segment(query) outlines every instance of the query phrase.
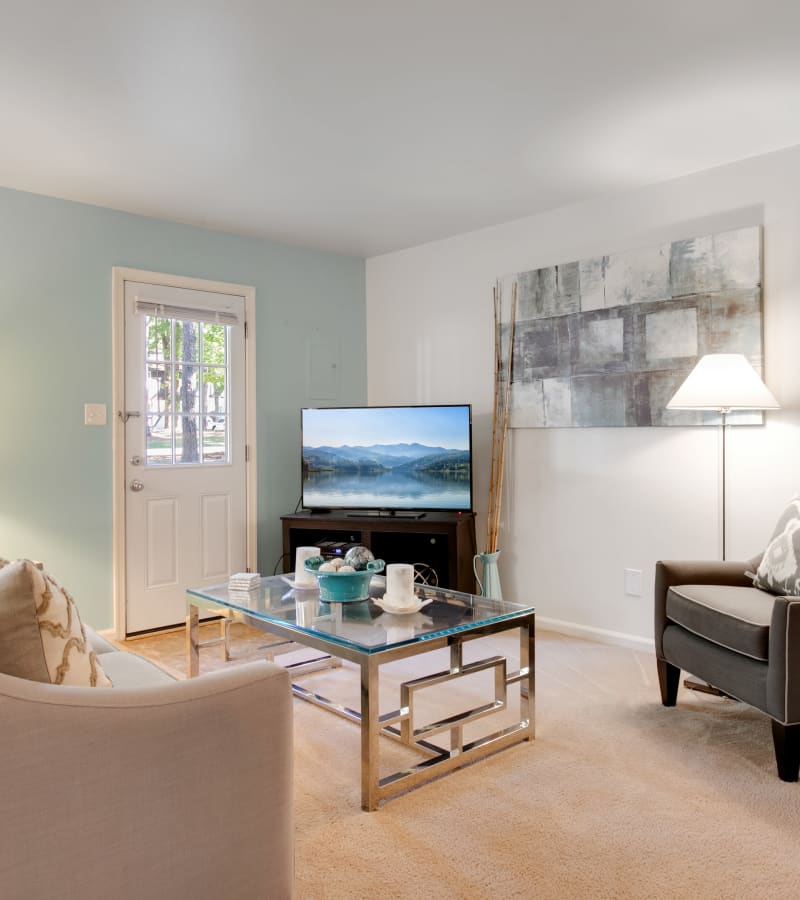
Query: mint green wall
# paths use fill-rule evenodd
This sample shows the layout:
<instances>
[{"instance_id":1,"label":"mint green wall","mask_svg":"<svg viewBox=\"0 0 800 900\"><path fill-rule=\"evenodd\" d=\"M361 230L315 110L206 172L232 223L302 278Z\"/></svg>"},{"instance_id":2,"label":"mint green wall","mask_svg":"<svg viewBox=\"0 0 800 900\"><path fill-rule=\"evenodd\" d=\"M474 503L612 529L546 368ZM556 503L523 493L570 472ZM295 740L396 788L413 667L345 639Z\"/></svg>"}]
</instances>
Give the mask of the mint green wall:
<instances>
[{"instance_id":1,"label":"mint green wall","mask_svg":"<svg viewBox=\"0 0 800 900\"><path fill-rule=\"evenodd\" d=\"M0 188L0 557L43 559L52 573L75 597L86 621L101 629L112 625L112 432L115 412L112 407L111 269L118 266L252 285L256 288L257 360L259 569L271 573L281 551L279 515L293 511L299 495L299 408L309 402L306 395L308 339L338 342L341 358L338 402L357 405L366 401L366 330L364 260L301 249L264 240L223 233ZM108 404L108 426L83 426L83 403L102 402Z\"/></svg>"}]
</instances>

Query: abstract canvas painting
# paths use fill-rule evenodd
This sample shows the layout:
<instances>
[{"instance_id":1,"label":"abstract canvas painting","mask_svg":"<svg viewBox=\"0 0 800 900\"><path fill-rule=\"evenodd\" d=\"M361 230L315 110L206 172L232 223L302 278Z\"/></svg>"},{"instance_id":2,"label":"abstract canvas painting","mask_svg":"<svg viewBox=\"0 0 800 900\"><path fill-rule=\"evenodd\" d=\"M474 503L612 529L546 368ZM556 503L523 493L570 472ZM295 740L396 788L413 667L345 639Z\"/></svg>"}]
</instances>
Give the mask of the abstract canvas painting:
<instances>
[{"instance_id":1,"label":"abstract canvas painting","mask_svg":"<svg viewBox=\"0 0 800 900\"><path fill-rule=\"evenodd\" d=\"M676 241L649 248L617 253L516 274L518 294L511 397L510 427L573 427L697 425L718 423L716 413L666 410L666 404L700 358L707 353L742 352L761 375L762 365L761 228L757 226ZM761 413L731 414L730 424L761 422Z\"/></svg>"}]
</instances>

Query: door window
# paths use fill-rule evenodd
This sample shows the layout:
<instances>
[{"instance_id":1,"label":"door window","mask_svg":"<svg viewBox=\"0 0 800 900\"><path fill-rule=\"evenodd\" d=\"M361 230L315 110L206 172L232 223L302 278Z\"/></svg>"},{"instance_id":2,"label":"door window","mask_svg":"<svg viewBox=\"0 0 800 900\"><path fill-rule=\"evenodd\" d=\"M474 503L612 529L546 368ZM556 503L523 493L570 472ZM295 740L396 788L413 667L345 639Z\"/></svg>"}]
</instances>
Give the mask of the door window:
<instances>
[{"instance_id":1,"label":"door window","mask_svg":"<svg viewBox=\"0 0 800 900\"><path fill-rule=\"evenodd\" d=\"M215 322L146 315L145 320L146 413L144 419L146 434L146 462L148 466L192 465L230 463L227 392L229 381L229 351L231 326Z\"/></svg>"}]
</instances>

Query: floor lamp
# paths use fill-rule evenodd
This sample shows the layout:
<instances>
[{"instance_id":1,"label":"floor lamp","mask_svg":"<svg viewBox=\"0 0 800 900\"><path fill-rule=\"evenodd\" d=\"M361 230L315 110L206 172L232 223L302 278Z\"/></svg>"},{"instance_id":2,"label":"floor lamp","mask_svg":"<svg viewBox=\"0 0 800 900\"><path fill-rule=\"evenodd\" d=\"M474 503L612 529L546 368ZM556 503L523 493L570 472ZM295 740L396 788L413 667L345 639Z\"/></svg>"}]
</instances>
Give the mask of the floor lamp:
<instances>
[{"instance_id":1,"label":"floor lamp","mask_svg":"<svg viewBox=\"0 0 800 900\"><path fill-rule=\"evenodd\" d=\"M722 441L722 482L721 503L722 559L726 559L726 420L728 413L734 410L745 410L758 411L780 408L774 397L743 354L709 354L702 357L667 405L668 410L715 410L721 415Z\"/></svg>"}]
</instances>

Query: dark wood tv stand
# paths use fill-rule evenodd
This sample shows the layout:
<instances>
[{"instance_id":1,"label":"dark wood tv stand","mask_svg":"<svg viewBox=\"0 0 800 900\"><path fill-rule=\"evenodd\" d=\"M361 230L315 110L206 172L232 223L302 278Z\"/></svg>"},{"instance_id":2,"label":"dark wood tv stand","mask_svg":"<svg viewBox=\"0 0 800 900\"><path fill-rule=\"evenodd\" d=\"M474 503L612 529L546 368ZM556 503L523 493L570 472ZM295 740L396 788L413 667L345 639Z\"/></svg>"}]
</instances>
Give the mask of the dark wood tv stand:
<instances>
[{"instance_id":1,"label":"dark wood tv stand","mask_svg":"<svg viewBox=\"0 0 800 900\"><path fill-rule=\"evenodd\" d=\"M387 563L421 563L430 565L436 572L441 586L473 594L476 589L473 567L473 558L476 552L475 515L471 512L427 512L414 518L401 514L364 514L339 510L323 513L310 511L282 516L284 571L291 571L294 565L295 550L299 546L312 546L324 541L364 545Z\"/></svg>"}]
</instances>

